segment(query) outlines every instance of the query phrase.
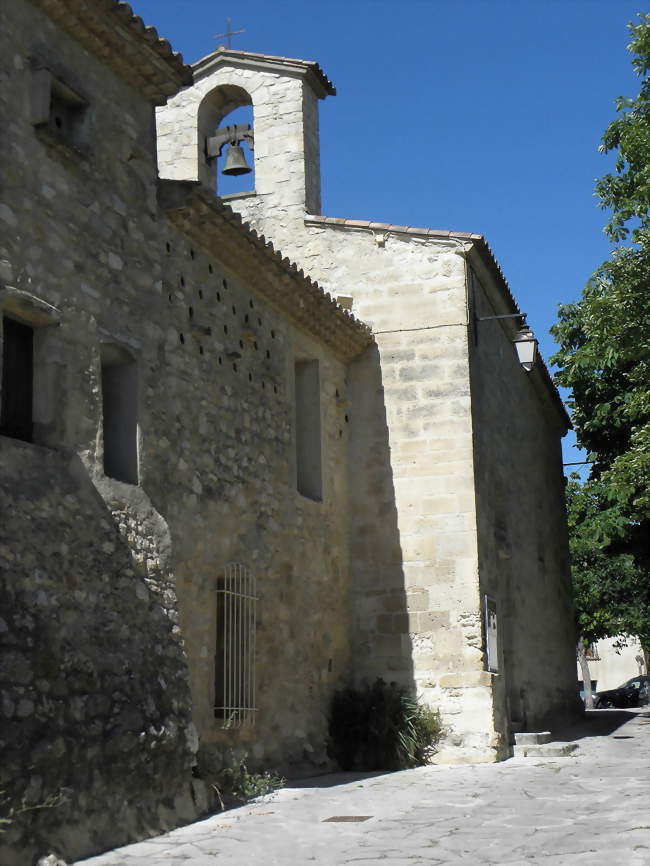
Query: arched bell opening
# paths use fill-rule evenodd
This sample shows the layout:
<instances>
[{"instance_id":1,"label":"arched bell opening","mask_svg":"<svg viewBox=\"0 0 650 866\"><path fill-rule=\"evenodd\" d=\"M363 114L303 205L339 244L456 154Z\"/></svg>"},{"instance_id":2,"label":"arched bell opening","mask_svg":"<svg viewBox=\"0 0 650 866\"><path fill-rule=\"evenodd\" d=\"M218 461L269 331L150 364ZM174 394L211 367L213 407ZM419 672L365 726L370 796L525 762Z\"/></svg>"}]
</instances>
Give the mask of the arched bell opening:
<instances>
[{"instance_id":1,"label":"arched bell opening","mask_svg":"<svg viewBox=\"0 0 650 866\"><path fill-rule=\"evenodd\" d=\"M210 92L203 100L199 108L198 124L199 128L200 168L199 175L201 182L221 196L255 191L253 109L250 94L242 88L234 85L223 85Z\"/></svg>"}]
</instances>

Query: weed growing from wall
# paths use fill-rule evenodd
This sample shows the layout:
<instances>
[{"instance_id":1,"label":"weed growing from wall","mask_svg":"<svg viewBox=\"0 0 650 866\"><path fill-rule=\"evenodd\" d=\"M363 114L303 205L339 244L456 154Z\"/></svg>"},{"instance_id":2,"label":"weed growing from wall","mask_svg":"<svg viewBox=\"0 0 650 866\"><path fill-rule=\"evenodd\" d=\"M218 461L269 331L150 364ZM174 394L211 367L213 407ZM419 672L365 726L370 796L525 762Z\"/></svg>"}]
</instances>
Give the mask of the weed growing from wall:
<instances>
[{"instance_id":1,"label":"weed growing from wall","mask_svg":"<svg viewBox=\"0 0 650 866\"><path fill-rule=\"evenodd\" d=\"M261 773L251 773L246 766L245 759L239 759L220 772L217 783L211 784L222 809L242 804L258 797L269 794L285 785L286 780L272 771L265 771Z\"/></svg>"}]
</instances>

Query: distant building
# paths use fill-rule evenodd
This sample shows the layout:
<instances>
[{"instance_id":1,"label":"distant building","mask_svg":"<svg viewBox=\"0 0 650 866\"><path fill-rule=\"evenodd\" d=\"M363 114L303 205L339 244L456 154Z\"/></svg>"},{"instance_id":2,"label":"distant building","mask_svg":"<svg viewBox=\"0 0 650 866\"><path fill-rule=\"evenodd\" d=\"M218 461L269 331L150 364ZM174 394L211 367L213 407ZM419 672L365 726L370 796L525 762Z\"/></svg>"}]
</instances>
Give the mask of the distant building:
<instances>
[{"instance_id":1,"label":"distant building","mask_svg":"<svg viewBox=\"0 0 650 866\"><path fill-rule=\"evenodd\" d=\"M587 653L587 658L593 691L599 691L613 689L635 676L647 674L642 650L638 639L634 637L622 636L618 638L610 638L601 640L591 645ZM578 664L577 671L580 691L583 687L582 674Z\"/></svg>"}]
</instances>

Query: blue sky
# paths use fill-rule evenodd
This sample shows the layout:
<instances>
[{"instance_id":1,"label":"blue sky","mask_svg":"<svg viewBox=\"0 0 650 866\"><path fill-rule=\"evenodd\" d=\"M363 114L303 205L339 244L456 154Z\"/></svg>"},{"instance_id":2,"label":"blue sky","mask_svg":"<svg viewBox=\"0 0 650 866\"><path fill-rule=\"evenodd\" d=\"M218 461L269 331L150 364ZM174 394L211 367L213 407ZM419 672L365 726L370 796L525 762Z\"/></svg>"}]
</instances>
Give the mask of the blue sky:
<instances>
[{"instance_id":1,"label":"blue sky","mask_svg":"<svg viewBox=\"0 0 650 866\"><path fill-rule=\"evenodd\" d=\"M601 231L607 214L598 209L593 193L595 179L610 169L614 160L597 152L602 132L615 114L614 101L617 95L635 95L639 86L629 61L627 24L644 8L627 0L415 0L330 0L326 4L293 0L252 0L227 5L206 0L133 0L134 9L192 63L222 43L211 36L224 30L226 16L247 33L233 38L233 48L318 61L339 92L321 103L321 156L324 214L485 234L548 359L554 345L548 332L559 305L576 299L592 271L608 255L609 245ZM566 460L580 459L568 446Z\"/></svg>"}]
</instances>

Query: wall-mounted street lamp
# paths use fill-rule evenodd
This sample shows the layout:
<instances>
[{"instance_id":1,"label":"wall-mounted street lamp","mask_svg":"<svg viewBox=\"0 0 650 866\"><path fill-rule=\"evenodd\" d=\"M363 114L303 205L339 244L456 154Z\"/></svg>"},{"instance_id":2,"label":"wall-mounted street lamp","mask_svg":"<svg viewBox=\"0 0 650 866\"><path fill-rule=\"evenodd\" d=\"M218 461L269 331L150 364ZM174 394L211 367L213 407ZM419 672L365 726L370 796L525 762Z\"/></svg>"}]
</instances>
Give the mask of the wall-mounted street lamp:
<instances>
[{"instance_id":1,"label":"wall-mounted street lamp","mask_svg":"<svg viewBox=\"0 0 650 866\"><path fill-rule=\"evenodd\" d=\"M533 332L526 323L526 313L515 313L513 314L507 314L482 317L478 317L475 321L477 322L502 319L517 318L521 320L521 327L513 339L513 343L518 357L519 363L526 372L530 372L534 365L537 355L538 342ZM477 329L475 330L476 338L478 335Z\"/></svg>"},{"instance_id":2,"label":"wall-mounted street lamp","mask_svg":"<svg viewBox=\"0 0 650 866\"><path fill-rule=\"evenodd\" d=\"M538 342L532 330L527 326L525 322L522 322L522 326L515 336L513 340L520 364L526 372L530 372L534 365L537 355Z\"/></svg>"}]
</instances>

